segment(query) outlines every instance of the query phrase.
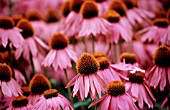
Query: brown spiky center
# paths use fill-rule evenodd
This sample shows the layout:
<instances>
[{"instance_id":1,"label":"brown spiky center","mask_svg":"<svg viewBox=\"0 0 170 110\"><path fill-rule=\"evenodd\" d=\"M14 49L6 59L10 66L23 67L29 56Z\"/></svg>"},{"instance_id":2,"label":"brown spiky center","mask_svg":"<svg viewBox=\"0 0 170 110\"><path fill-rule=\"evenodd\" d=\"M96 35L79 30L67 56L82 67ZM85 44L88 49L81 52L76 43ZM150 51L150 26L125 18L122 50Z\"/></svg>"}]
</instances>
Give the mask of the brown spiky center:
<instances>
[{"instance_id":1,"label":"brown spiky center","mask_svg":"<svg viewBox=\"0 0 170 110\"><path fill-rule=\"evenodd\" d=\"M107 1L105 0L94 0L99 3Z\"/></svg>"},{"instance_id":2,"label":"brown spiky center","mask_svg":"<svg viewBox=\"0 0 170 110\"><path fill-rule=\"evenodd\" d=\"M116 0L112 2L111 3L109 7L109 9L114 10L118 13L119 13L120 16L125 16L126 14L127 9L126 5L122 2L118 0Z\"/></svg>"},{"instance_id":3,"label":"brown spiky center","mask_svg":"<svg viewBox=\"0 0 170 110\"><path fill-rule=\"evenodd\" d=\"M98 63L99 61L100 70L103 70L109 67L110 64L108 59L105 57L101 57L97 58Z\"/></svg>"},{"instance_id":4,"label":"brown spiky center","mask_svg":"<svg viewBox=\"0 0 170 110\"><path fill-rule=\"evenodd\" d=\"M27 106L28 102L28 100L26 96L18 96L14 98L12 102L13 107L18 108L22 107Z\"/></svg>"},{"instance_id":5,"label":"brown spiky center","mask_svg":"<svg viewBox=\"0 0 170 110\"><path fill-rule=\"evenodd\" d=\"M98 8L95 2L93 1L86 1L86 3L85 1L81 7L80 11L82 14L84 18L88 19L89 18L93 18L97 16L98 16L98 12L99 12Z\"/></svg>"},{"instance_id":6,"label":"brown spiky center","mask_svg":"<svg viewBox=\"0 0 170 110\"><path fill-rule=\"evenodd\" d=\"M128 64L133 64L137 62L137 58L135 54L131 53L127 53L126 52L122 53L120 57L120 61L123 62L125 59L125 63Z\"/></svg>"},{"instance_id":7,"label":"brown spiky center","mask_svg":"<svg viewBox=\"0 0 170 110\"><path fill-rule=\"evenodd\" d=\"M144 73L142 73L139 71L138 71L134 73L130 73L128 76L130 82L135 83L142 84L144 80Z\"/></svg>"},{"instance_id":8,"label":"brown spiky center","mask_svg":"<svg viewBox=\"0 0 170 110\"><path fill-rule=\"evenodd\" d=\"M12 29L14 26L14 21L11 17L5 16L1 16L0 19L0 28L7 29Z\"/></svg>"},{"instance_id":9,"label":"brown spiky center","mask_svg":"<svg viewBox=\"0 0 170 110\"><path fill-rule=\"evenodd\" d=\"M44 97L47 99L55 97L59 96L58 95L58 90L54 89L48 89L50 90L46 90L44 93Z\"/></svg>"},{"instance_id":10,"label":"brown spiky center","mask_svg":"<svg viewBox=\"0 0 170 110\"><path fill-rule=\"evenodd\" d=\"M116 96L115 97L119 95L121 95L125 93L125 86L123 82L121 81L113 81L109 83L107 87L107 93L112 96Z\"/></svg>"},{"instance_id":11,"label":"brown spiky center","mask_svg":"<svg viewBox=\"0 0 170 110\"><path fill-rule=\"evenodd\" d=\"M50 40L49 43L49 44L51 47L51 48L59 50L59 49L63 49L67 47L69 43L69 40L65 35L58 32L57 32L54 34L53 35Z\"/></svg>"},{"instance_id":12,"label":"brown spiky center","mask_svg":"<svg viewBox=\"0 0 170 110\"><path fill-rule=\"evenodd\" d=\"M122 0L125 4L128 9L133 9L131 8L137 7L137 1L135 0Z\"/></svg>"},{"instance_id":13,"label":"brown spiky center","mask_svg":"<svg viewBox=\"0 0 170 110\"><path fill-rule=\"evenodd\" d=\"M78 13L80 10L82 3L83 5L84 0L72 0L71 5L71 9L76 12Z\"/></svg>"},{"instance_id":14,"label":"brown spiky center","mask_svg":"<svg viewBox=\"0 0 170 110\"><path fill-rule=\"evenodd\" d=\"M102 52L96 52L92 55L96 58L103 57L106 57L106 55Z\"/></svg>"},{"instance_id":15,"label":"brown spiky center","mask_svg":"<svg viewBox=\"0 0 170 110\"><path fill-rule=\"evenodd\" d=\"M42 16L40 12L41 11L36 10L32 9L34 10L29 10L26 14L26 18L30 21L42 20Z\"/></svg>"},{"instance_id":16,"label":"brown spiky center","mask_svg":"<svg viewBox=\"0 0 170 110\"><path fill-rule=\"evenodd\" d=\"M33 78L31 79L29 87L30 87L31 91L31 93L36 95L37 94L41 94L46 90L50 89L51 87L49 80L42 74L38 73L39 74L35 74Z\"/></svg>"},{"instance_id":17,"label":"brown spiky center","mask_svg":"<svg viewBox=\"0 0 170 110\"><path fill-rule=\"evenodd\" d=\"M155 64L161 67L165 67L165 68L170 66L170 47L164 46L163 45L159 47L154 54L153 59Z\"/></svg>"},{"instance_id":18,"label":"brown spiky center","mask_svg":"<svg viewBox=\"0 0 170 110\"><path fill-rule=\"evenodd\" d=\"M46 15L46 22L49 23L56 22L60 20L60 17L58 12L54 9L50 9L50 11L49 9Z\"/></svg>"},{"instance_id":19,"label":"brown spiky center","mask_svg":"<svg viewBox=\"0 0 170 110\"><path fill-rule=\"evenodd\" d=\"M97 61L94 56L88 53L85 53L80 56L76 65L76 70L77 68L78 73L86 75L92 74L97 72L99 67L99 65Z\"/></svg>"},{"instance_id":20,"label":"brown spiky center","mask_svg":"<svg viewBox=\"0 0 170 110\"><path fill-rule=\"evenodd\" d=\"M67 17L71 10L70 4L72 3L68 0L62 4L62 12L63 16Z\"/></svg>"},{"instance_id":21,"label":"brown spiky center","mask_svg":"<svg viewBox=\"0 0 170 110\"><path fill-rule=\"evenodd\" d=\"M31 91L29 87L27 86L23 86L22 88L21 86L22 94L25 96L29 96L31 93Z\"/></svg>"},{"instance_id":22,"label":"brown spiky center","mask_svg":"<svg viewBox=\"0 0 170 110\"><path fill-rule=\"evenodd\" d=\"M108 10L104 16L104 18L108 21L112 23L116 23L119 22L120 18L120 16L116 11L112 10Z\"/></svg>"},{"instance_id":23,"label":"brown spiky center","mask_svg":"<svg viewBox=\"0 0 170 110\"><path fill-rule=\"evenodd\" d=\"M163 28L164 28L168 27L169 23L169 20L165 18L159 18L154 20L153 21L153 25Z\"/></svg>"},{"instance_id":24,"label":"brown spiky center","mask_svg":"<svg viewBox=\"0 0 170 110\"><path fill-rule=\"evenodd\" d=\"M12 77L12 71L10 67L5 63L1 64L0 65L0 81L5 81L6 82L10 81L10 80Z\"/></svg>"},{"instance_id":25,"label":"brown spiky center","mask_svg":"<svg viewBox=\"0 0 170 110\"><path fill-rule=\"evenodd\" d=\"M16 59L15 60L15 55L14 51L11 51L10 55L11 54L10 56L8 51L5 52L0 55L0 62L5 63L9 65L12 63L15 63ZM11 62L11 58L12 60L14 62Z\"/></svg>"},{"instance_id":26,"label":"brown spiky center","mask_svg":"<svg viewBox=\"0 0 170 110\"><path fill-rule=\"evenodd\" d=\"M22 19L18 22L17 27L23 30L22 31L21 33L22 35L26 40L26 38L31 37L34 35L34 31L33 27L30 22L26 19Z\"/></svg>"},{"instance_id":27,"label":"brown spiky center","mask_svg":"<svg viewBox=\"0 0 170 110\"><path fill-rule=\"evenodd\" d=\"M17 15L12 15L12 19L14 20L15 24L16 27L17 23L23 18L23 16L19 14Z\"/></svg>"}]
</instances>

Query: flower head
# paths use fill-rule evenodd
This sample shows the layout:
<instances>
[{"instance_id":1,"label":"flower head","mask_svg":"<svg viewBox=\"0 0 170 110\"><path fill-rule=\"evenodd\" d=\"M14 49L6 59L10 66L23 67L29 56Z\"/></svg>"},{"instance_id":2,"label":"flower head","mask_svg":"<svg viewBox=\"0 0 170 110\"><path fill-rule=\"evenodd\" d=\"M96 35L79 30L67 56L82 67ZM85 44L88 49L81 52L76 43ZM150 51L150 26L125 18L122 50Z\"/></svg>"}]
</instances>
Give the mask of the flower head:
<instances>
[{"instance_id":1,"label":"flower head","mask_svg":"<svg viewBox=\"0 0 170 110\"><path fill-rule=\"evenodd\" d=\"M71 10L77 12L78 13L80 9L82 4L83 4L84 0L72 0L71 5L70 3L71 7Z\"/></svg>"},{"instance_id":2,"label":"flower head","mask_svg":"<svg viewBox=\"0 0 170 110\"><path fill-rule=\"evenodd\" d=\"M70 3L71 5L71 1L68 0L66 1L62 4L62 15L65 17L67 17L71 10Z\"/></svg>"},{"instance_id":3,"label":"flower head","mask_svg":"<svg viewBox=\"0 0 170 110\"><path fill-rule=\"evenodd\" d=\"M11 80L12 76L12 71L10 67L4 63L5 64L0 64L0 81L4 81L7 82Z\"/></svg>"},{"instance_id":4,"label":"flower head","mask_svg":"<svg viewBox=\"0 0 170 110\"><path fill-rule=\"evenodd\" d=\"M45 109L43 110L50 109L59 110L61 109L66 110L64 109L69 109L73 110L73 108L71 104L68 99L67 99L62 95L57 91L59 90L53 89L48 89L50 90L46 90L43 95L40 99L33 107L33 109L40 110Z\"/></svg>"},{"instance_id":5,"label":"flower head","mask_svg":"<svg viewBox=\"0 0 170 110\"><path fill-rule=\"evenodd\" d=\"M46 14L45 19L47 23L50 23L57 22L61 19L60 18L59 12L54 9L49 9L47 13Z\"/></svg>"},{"instance_id":6,"label":"flower head","mask_svg":"<svg viewBox=\"0 0 170 110\"><path fill-rule=\"evenodd\" d=\"M29 10L26 14L26 17L29 21L42 20L42 16L40 12L38 10L32 9L33 10Z\"/></svg>"},{"instance_id":7,"label":"flower head","mask_svg":"<svg viewBox=\"0 0 170 110\"><path fill-rule=\"evenodd\" d=\"M11 17L5 16L1 16L0 19L0 28L7 29L12 29L14 26L14 21Z\"/></svg>"},{"instance_id":8,"label":"flower head","mask_svg":"<svg viewBox=\"0 0 170 110\"><path fill-rule=\"evenodd\" d=\"M120 55L120 60L122 63L125 59L126 64L133 64L137 62L137 58L135 54L131 53L127 53L125 52Z\"/></svg>"}]
</instances>

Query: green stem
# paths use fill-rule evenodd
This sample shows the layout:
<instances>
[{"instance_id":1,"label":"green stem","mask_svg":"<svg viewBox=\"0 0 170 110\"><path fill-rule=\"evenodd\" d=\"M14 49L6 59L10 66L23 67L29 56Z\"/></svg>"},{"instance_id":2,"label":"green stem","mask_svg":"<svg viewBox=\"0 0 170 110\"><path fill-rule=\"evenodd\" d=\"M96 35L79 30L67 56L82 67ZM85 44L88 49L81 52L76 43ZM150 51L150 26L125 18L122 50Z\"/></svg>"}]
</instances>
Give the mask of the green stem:
<instances>
[{"instance_id":1,"label":"green stem","mask_svg":"<svg viewBox=\"0 0 170 110\"><path fill-rule=\"evenodd\" d=\"M12 10L13 4L11 0L8 0L9 13L9 16L13 15L12 14Z\"/></svg>"},{"instance_id":2,"label":"green stem","mask_svg":"<svg viewBox=\"0 0 170 110\"><path fill-rule=\"evenodd\" d=\"M116 45L117 44L113 43L114 49L114 60L115 62L114 63L118 62L117 61L117 52Z\"/></svg>"},{"instance_id":3,"label":"green stem","mask_svg":"<svg viewBox=\"0 0 170 110\"><path fill-rule=\"evenodd\" d=\"M122 44L124 43L120 42L119 43L120 54L119 52L120 55L123 51Z\"/></svg>"},{"instance_id":4,"label":"green stem","mask_svg":"<svg viewBox=\"0 0 170 110\"><path fill-rule=\"evenodd\" d=\"M95 53L95 43L94 45L95 41L95 36L94 38L93 34L91 34L92 38L92 53Z\"/></svg>"},{"instance_id":5,"label":"green stem","mask_svg":"<svg viewBox=\"0 0 170 110\"><path fill-rule=\"evenodd\" d=\"M31 79L35 74L36 73L35 70L34 64L33 61L33 57L31 53L30 56L30 61L32 69Z\"/></svg>"},{"instance_id":6,"label":"green stem","mask_svg":"<svg viewBox=\"0 0 170 110\"><path fill-rule=\"evenodd\" d=\"M86 54L87 50L86 41L84 37L82 41L84 45L84 51Z\"/></svg>"},{"instance_id":7,"label":"green stem","mask_svg":"<svg viewBox=\"0 0 170 110\"><path fill-rule=\"evenodd\" d=\"M67 71L65 68L64 71L67 84L69 81ZM68 88L68 93L69 95L67 96L70 96L71 92L71 88L69 86ZM73 98L69 97L71 102L73 106L74 100L73 102Z\"/></svg>"}]
</instances>

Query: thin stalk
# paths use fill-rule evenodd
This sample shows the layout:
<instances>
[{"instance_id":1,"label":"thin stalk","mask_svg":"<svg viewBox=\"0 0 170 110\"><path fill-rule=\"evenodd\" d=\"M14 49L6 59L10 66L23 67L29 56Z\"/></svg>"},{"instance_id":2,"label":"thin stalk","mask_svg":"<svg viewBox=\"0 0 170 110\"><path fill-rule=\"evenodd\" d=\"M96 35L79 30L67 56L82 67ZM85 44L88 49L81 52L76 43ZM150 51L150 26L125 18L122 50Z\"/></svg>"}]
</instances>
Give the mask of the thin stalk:
<instances>
[{"instance_id":1,"label":"thin stalk","mask_svg":"<svg viewBox=\"0 0 170 110\"><path fill-rule=\"evenodd\" d=\"M82 41L84 45L84 51L86 54L87 50L87 47L85 38L84 37Z\"/></svg>"},{"instance_id":2,"label":"thin stalk","mask_svg":"<svg viewBox=\"0 0 170 110\"><path fill-rule=\"evenodd\" d=\"M115 62L114 63L118 62L117 61L117 52L116 45L117 44L113 43L114 49L114 60Z\"/></svg>"},{"instance_id":3,"label":"thin stalk","mask_svg":"<svg viewBox=\"0 0 170 110\"><path fill-rule=\"evenodd\" d=\"M109 47L106 54L108 57L109 51L110 53L111 45L113 44L109 43Z\"/></svg>"},{"instance_id":4,"label":"thin stalk","mask_svg":"<svg viewBox=\"0 0 170 110\"><path fill-rule=\"evenodd\" d=\"M95 36L94 38L93 34L91 34L92 38L92 54L95 53L95 43L94 45L95 41Z\"/></svg>"},{"instance_id":5,"label":"thin stalk","mask_svg":"<svg viewBox=\"0 0 170 110\"><path fill-rule=\"evenodd\" d=\"M65 68L64 71L67 84L69 81L67 71ZM70 96L71 92L71 88L69 86L68 88L68 93L69 95L67 96ZM69 97L71 102L73 106L74 100L73 102L73 98Z\"/></svg>"},{"instance_id":6,"label":"thin stalk","mask_svg":"<svg viewBox=\"0 0 170 110\"><path fill-rule=\"evenodd\" d=\"M31 79L35 74L36 73L35 70L34 64L33 61L33 57L31 53L30 56L30 61L32 69Z\"/></svg>"}]
</instances>

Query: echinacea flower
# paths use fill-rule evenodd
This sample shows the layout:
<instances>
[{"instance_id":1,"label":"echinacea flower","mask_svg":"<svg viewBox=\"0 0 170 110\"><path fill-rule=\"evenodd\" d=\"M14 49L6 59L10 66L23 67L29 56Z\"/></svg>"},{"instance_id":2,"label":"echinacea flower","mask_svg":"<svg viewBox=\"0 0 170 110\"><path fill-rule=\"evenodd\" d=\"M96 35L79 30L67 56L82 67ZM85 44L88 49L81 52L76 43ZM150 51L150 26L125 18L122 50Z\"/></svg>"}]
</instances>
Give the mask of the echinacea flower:
<instances>
[{"instance_id":1,"label":"echinacea flower","mask_svg":"<svg viewBox=\"0 0 170 110\"><path fill-rule=\"evenodd\" d=\"M132 38L131 37L127 31L126 32L126 28L123 27L119 21L120 21L120 15L114 10L109 10L105 13L104 18L111 23L111 25L109 29L109 35L106 36L106 39L108 39L108 41L112 43L112 42L117 43L122 40L125 40L123 41L127 42L131 41ZM107 38L108 37L110 38Z\"/></svg>"},{"instance_id":2,"label":"echinacea flower","mask_svg":"<svg viewBox=\"0 0 170 110\"><path fill-rule=\"evenodd\" d=\"M12 74L13 74L11 69L8 65L4 63L2 65L0 62L0 91L2 91L2 94L9 97L16 96L20 95L21 93L21 89L19 84L12 78Z\"/></svg>"},{"instance_id":3,"label":"echinacea flower","mask_svg":"<svg viewBox=\"0 0 170 110\"><path fill-rule=\"evenodd\" d=\"M101 93L104 92L105 92L105 82L103 80L97 73L99 66L98 62L96 60L92 55L88 53L85 53L80 56L78 61L76 65L76 69L78 73L67 85L66 88L70 87L70 86L74 85L73 92L72 91L73 97L76 95L80 96L81 101L82 100L86 100L84 99L87 98L87 97L90 92L90 95L93 101L95 99L97 94L101 97Z\"/></svg>"},{"instance_id":4,"label":"echinacea flower","mask_svg":"<svg viewBox=\"0 0 170 110\"><path fill-rule=\"evenodd\" d=\"M30 90L29 86L23 86L21 87L22 93L22 95L28 97L31 93L31 88Z\"/></svg>"},{"instance_id":5,"label":"echinacea flower","mask_svg":"<svg viewBox=\"0 0 170 110\"><path fill-rule=\"evenodd\" d=\"M35 9L31 9L33 10L29 10L26 14L26 19L28 19L33 27L34 28L34 32L35 36L37 36L42 39L46 39L44 38L49 37L51 36L48 36L48 30L46 24L43 20L42 15L40 11Z\"/></svg>"},{"instance_id":6,"label":"echinacea flower","mask_svg":"<svg viewBox=\"0 0 170 110\"><path fill-rule=\"evenodd\" d=\"M51 87L50 83L46 77L42 74L40 73L36 73L38 74L35 74L31 80L29 85L31 92L31 94L28 98L30 103L33 105L36 103L43 94L44 91L50 89Z\"/></svg>"},{"instance_id":7,"label":"echinacea flower","mask_svg":"<svg viewBox=\"0 0 170 110\"><path fill-rule=\"evenodd\" d=\"M62 69L66 69L68 67L72 67L71 63L72 59L75 63L77 60L77 56L75 52L73 50L71 46L70 44L69 46L69 40L65 35L60 33L61 32L56 32L51 38L49 44L51 48L50 52L49 52L45 58L42 63L43 66L47 66L48 67L52 65L56 72L58 69L58 68Z\"/></svg>"},{"instance_id":8,"label":"echinacea flower","mask_svg":"<svg viewBox=\"0 0 170 110\"><path fill-rule=\"evenodd\" d=\"M63 30L59 31L64 34L68 37L71 37L75 35L79 32L81 26L82 20L82 16L79 12L80 8L84 1L85 0L72 0L70 4L71 10L67 17L66 16L65 23L60 25L64 25Z\"/></svg>"},{"instance_id":9,"label":"echinacea flower","mask_svg":"<svg viewBox=\"0 0 170 110\"><path fill-rule=\"evenodd\" d=\"M26 96L17 96L19 97L15 97L12 101L12 105L7 108L6 110L31 110L32 108L32 106L29 102Z\"/></svg>"},{"instance_id":10,"label":"echinacea flower","mask_svg":"<svg viewBox=\"0 0 170 110\"><path fill-rule=\"evenodd\" d=\"M138 102L138 105L140 109L143 109L144 105L144 101L148 106L149 108L153 108L153 105L152 100L155 101L156 101L156 100L153 95L150 88L148 81L147 81L145 76L145 72L137 70L134 70L129 72L127 77L128 77L125 82L126 91Z\"/></svg>"},{"instance_id":11,"label":"echinacea flower","mask_svg":"<svg viewBox=\"0 0 170 110\"><path fill-rule=\"evenodd\" d=\"M16 49L15 56L16 54L16 59L18 59L23 53L23 57L27 60L29 61L30 57L30 56L35 57L36 57L39 51L38 48L38 46L40 46L46 49L48 49L48 47L41 39L36 36L35 37L34 30L31 24L28 20L24 19L22 19L18 22L17 27L23 30L21 33L22 35L25 39L24 43L23 44L23 45Z\"/></svg>"},{"instance_id":12,"label":"echinacea flower","mask_svg":"<svg viewBox=\"0 0 170 110\"><path fill-rule=\"evenodd\" d=\"M0 16L0 44L2 44L5 48L9 42L10 41L15 48L17 48L21 46L23 44L24 40L21 34L20 33L22 30L16 27L14 27L14 22L12 18L7 16Z\"/></svg>"},{"instance_id":13,"label":"echinacea flower","mask_svg":"<svg viewBox=\"0 0 170 110\"><path fill-rule=\"evenodd\" d=\"M119 21L122 26L123 26L127 33L131 36L133 35L132 28L132 26L128 20L126 16L127 8L125 4L120 0L113 0L109 5L109 10L114 10L121 16Z\"/></svg>"},{"instance_id":14,"label":"echinacea flower","mask_svg":"<svg viewBox=\"0 0 170 110\"><path fill-rule=\"evenodd\" d=\"M108 6L109 4L108 0L95 0L99 9L99 16L103 16L106 11L108 10Z\"/></svg>"},{"instance_id":15,"label":"echinacea flower","mask_svg":"<svg viewBox=\"0 0 170 110\"><path fill-rule=\"evenodd\" d=\"M156 44L167 44L169 40L169 36L168 35L169 31L168 30L169 24L169 20L166 18L158 18L154 20L153 19L152 26L147 27L137 32L137 36L141 36L142 38L140 39L144 42L150 42L148 43L152 42Z\"/></svg>"},{"instance_id":16,"label":"echinacea flower","mask_svg":"<svg viewBox=\"0 0 170 110\"><path fill-rule=\"evenodd\" d=\"M100 34L105 35L108 33L108 28L110 27L110 23L106 20L100 16L98 16L99 10L97 4L93 1L85 1L82 5L80 10L80 14L81 13L83 17L83 21L82 22L81 27L78 33L78 37L88 37L92 34L94 36L96 36Z\"/></svg>"},{"instance_id":17,"label":"echinacea flower","mask_svg":"<svg viewBox=\"0 0 170 110\"><path fill-rule=\"evenodd\" d=\"M154 65L150 71L148 76L148 80L150 84L150 86L151 86L155 88L157 88L157 87L162 91L164 90L165 86L170 87L170 73L169 75L170 69L170 47L163 45L162 45L158 47L153 56L153 60L155 65Z\"/></svg>"},{"instance_id":18,"label":"echinacea flower","mask_svg":"<svg viewBox=\"0 0 170 110\"><path fill-rule=\"evenodd\" d=\"M97 71L98 74L105 82L107 84L112 81L117 80L121 80L119 76L115 70L110 66L110 62L109 62L108 58L104 57L98 57L100 58L96 58L99 63L99 67L100 66L98 73Z\"/></svg>"},{"instance_id":19,"label":"echinacea flower","mask_svg":"<svg viewBox=\"0 0 170 110\"><path fill-rule=\"evenodd\" d=\"M98 108L100 110L138 110L133 101L131 97L127 93L125 90L125 86L123 82L119 81L113 81L109 83L107 87L107 94L101 98L91 103L89 107L93 106L94 105L95 105L100 102L100 104Z\"/></svg>"},{"instance_id":20,"label":"echinacea flower","mask_svg":"<svg viewBox=\"0 0 170 110\"><path fill-rule=\"evenodd\" d=\"M127 18L133 27L134 26L138 23L139 24L140 24L144 22L144 23L148 21L149 18L153 18L155 17L154 13L140 8L138 8L137 0L122 0L125 4L128 10L127 10L126 14Z\"/></svg>"},{"instance_id":21,"label":"echinacea flower","mask_svg":"<svg viewBox=\"0 0 170 110\"><path fill-rule=\"evenodd\" d=\"M60 109L65 110L74 110L71 104L67 98L66 98L57 91L59 90L53 89L48 89L50 90L46 90L43 95L38 102L34 105L32 109L35 110L62 110Z\"/></svg>"}]
</instances>

